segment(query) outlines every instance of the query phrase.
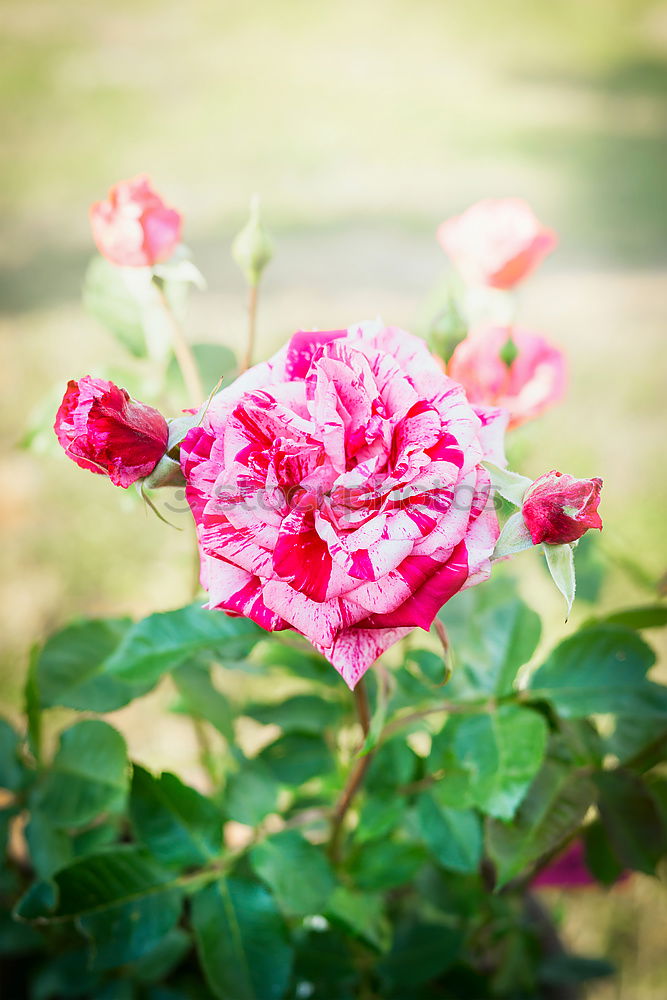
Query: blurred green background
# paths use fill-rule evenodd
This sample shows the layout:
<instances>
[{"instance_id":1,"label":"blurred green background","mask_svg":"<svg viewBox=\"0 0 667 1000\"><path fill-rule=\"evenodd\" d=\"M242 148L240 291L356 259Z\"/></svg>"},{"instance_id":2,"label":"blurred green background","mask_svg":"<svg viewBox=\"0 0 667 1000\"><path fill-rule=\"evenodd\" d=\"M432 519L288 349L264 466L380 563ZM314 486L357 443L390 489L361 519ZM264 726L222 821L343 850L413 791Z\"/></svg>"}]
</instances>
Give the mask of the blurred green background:
<instances>
[{"instance_id":1,"label":"blurred green background","mask_svg":"<svg viewBox=\"0 0 667 1000\"><path fill-rule=\"evenodd\" d=\"M116 180L144 171L186 219L185 237L210 285L191 307L190 336L238 347L244 336L244 289L228 253L252 192L259 191L278 249L263 288L260 331L263 354L299 327L333 327L376 316L415 329L430 291L447 269L434 235L437 223L481 197L516 194L529 199L542 221L560 231L560 247L523 289L519 320L560 344L570 357L571 377L567 402L518 434L514 447L526 475L552 468L604 478L605 559L629 556L654 580L665 571L663 520L667 490L664 462L667 248L667 3L647 0L444 0L217 2L3 0L0 69L4 156L0 181L0 297L3 451L0 502L5 533L0 622L4 643L0 691L11 712L18 705L28 643L74 614L145 613L189 600L192 539L146 516L133 500L48 450L40 457L17 448L34 409L70 378L123 361L121 350L80 307L80 282L92 249L86 210ZM558 902L572 946L621 959L621 974L592 993L599 1000L663 1000L667 984L663 936L667 906L662 888L639 876L608 896L594 891ZM155 766L177 768L192 755L191 734L178 719L165 724L142 703L117 714L136 755ZM523 556L534 603L557 629L564 630L559 604L530 556ZM619 573L602 593L606 604L644 598L635 573Z\"/></svg>"}]
</instances>

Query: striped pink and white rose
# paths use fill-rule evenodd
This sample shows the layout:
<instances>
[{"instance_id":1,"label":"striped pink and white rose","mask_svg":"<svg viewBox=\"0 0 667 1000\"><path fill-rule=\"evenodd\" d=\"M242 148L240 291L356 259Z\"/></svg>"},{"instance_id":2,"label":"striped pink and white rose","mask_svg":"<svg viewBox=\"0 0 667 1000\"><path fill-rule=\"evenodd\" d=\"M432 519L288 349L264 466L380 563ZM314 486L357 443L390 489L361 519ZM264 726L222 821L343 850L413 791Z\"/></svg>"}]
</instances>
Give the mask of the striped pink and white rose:
<instances>
[{"instance_id":1,"label":"striped pink and white rose","mask_svg":"<svg viewBox=\"0 0 667 1000\"><path fill-rule=\"evenodd\" d=\"M327 657L351 688L379 655L415 627L429 628L440 607L461 589L486 579L499 529L482 460L504 464L503 440L507 417L500 409L470 405L461 386L445 375L421 340L399 329L368 322L345 330L297 333L273 359L255 366L215 397L200 426L189 431L181 447L181 466L187 481L187 497L197 525L203 585L210 595L208 607L248 617L267 630L292 629L304 635Z\"/></svg>"}]
</instances>

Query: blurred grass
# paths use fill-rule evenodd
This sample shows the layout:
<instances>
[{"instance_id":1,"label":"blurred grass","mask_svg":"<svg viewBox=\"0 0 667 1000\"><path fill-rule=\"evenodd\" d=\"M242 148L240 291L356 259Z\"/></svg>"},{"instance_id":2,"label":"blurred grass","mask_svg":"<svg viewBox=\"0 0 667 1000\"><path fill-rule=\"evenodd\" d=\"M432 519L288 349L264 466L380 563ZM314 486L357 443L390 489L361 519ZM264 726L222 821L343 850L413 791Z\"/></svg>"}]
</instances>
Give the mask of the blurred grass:
<instances>
[{"instance_id":1,"label":"blurred grass","mask_svg":"<svg viewBox=\"0 0 667 1000\"><path fill-rule=\"evenodd\" d=\"M17 705L28 642L72 615L154 610L187 600L191 570L190 539L143 515L132 499L52 454L38 458L16 450L30 411L55 386L106 361L122 364L121 352L79 307L80 281L91 250L86 208L116 180L143 170L186 216L186 238L211 285L192 307L191 335L237 346L244 334L243 284L229 260L228 247L253 191L260 191L279 249L263 294L260 328L264 353L298 327L343 325L375 314L410 328L446 265L433 236L437 222L479 197L519 193L561 234L560 247L524 290L520 319L562 344L570 356L571 382L567 403L518 433L514 445L527 475L553 467L604 478L605 545L632 555L656 578L665 570L664 357L667 244L667 3L648 0L465 0L389 0L381 5L362 0L253 2L117 0L116 4L5 0L0 13L0 88L5 155L0 171L0 333L3 440L1 508L5 532L0 624L5 641L0 688L10 709ZM574 944L586 938L579 913L600 932L593 945L622 960L623 973L615 985L597 987L596 998L662 999L667 965L651 914L665 899L643 878L638 888L575 905L566 923ZM562 632L561 609L531 557L523 557L533 601ZM126 724L133 751L147 752L141 704L129 710ZM628 579L617 576L603 594L607 605L643 597ZM171 754L193 750L183 730L176 727ZM165 741L158 741L155 764L164 763Z\"/></svg>"}]
</instances>

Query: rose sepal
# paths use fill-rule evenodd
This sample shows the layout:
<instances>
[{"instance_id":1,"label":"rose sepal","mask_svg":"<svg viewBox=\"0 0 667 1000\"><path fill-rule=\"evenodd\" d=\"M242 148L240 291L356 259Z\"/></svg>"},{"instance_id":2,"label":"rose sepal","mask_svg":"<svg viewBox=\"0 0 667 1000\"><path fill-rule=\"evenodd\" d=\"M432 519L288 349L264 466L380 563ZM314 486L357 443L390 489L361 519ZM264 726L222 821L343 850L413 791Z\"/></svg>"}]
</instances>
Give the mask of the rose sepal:
<instances>
[{"instance_id":1,"label":"rose sepal","mask_svg":"<svg viewBox=\"0 0 667 1000\"><path fill-rule=\"evenodd\" d=\"M508 518L501 531L492 556L493 561L501 560L530 548L534 545L521 511L517 511Z\"/></svg>"},{"instance_id":2,"label":"rose sepal","mask_svg":"<svg viewBox=\"0 0 667 1000\"><path fill-rule=\"evenodd\" d=\"M490 475L492 487L506 500L516 506L521 506L526 492L534 481L529 478L500 467L490 461L482 461L482 465Z\"/></svg>"},{"instance_id":3,"label":"rose sepal","mask_svg":"<svg viewBox=\"0 0 667 1000\"><path fill-rule=\"evenodd\" d=\"M150 474L139 483L142 496L145 489L154 489L169 486L181 486L185 484L185 479L182 473L178 451L181 443L190 429L200 423L203 413L204 405L196 413L184 415L168 420L169 436L166 451Z\"/></svg>"}]
</instances>

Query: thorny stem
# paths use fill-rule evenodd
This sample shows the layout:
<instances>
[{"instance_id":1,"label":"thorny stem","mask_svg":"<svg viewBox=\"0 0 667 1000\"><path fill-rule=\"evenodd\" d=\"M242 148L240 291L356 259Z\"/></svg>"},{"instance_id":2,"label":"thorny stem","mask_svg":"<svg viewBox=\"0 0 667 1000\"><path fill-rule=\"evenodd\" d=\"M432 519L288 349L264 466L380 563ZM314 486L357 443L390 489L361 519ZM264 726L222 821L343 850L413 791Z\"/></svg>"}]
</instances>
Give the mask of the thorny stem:
<instances>
[{"instance_id":1,"label":"thorny stem","mask_svg":"<svg viewBox=\"0 0 667 1000\"><path fill-rule=\"evenodd\" d=\"M199 408L205 397L204 390L194 356L181 327L175 316L162 287L157 282L154 283L164 315L168 325L172 345L176 359L182 374L190 404Z\"/></svg>"},{"instance_id":2,"label":"thorny stem","mask_svg":"<svg viewBox=\"0 0 667 1000\"><path fill-rule=\"evenodd\" d=\"M253 359L255 345L258 298L258 282L249 284L248 302L247 306L248 322L246 350L241 367L240 372L243 373L251 367Z\"/></svg>"},{"instance_id":3,"label":"thorny stem","mask_svg":"<svg viewBox=\"0 0 667 1000\"><path fill-rule=\"evenodd\" d=\"M329 845L329 853L331 860L335 863L339 862L344 820L353 801L362 784L367 771L375 752L371 750L363 756L358 758L349 774L341 796L334 810L331 835ZM357 713L364 737L367 736L370 726L370 715L367 692L362 678L357 684L354 690L355 702Z\"/></svg>"}]
</instances>

